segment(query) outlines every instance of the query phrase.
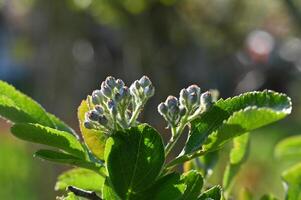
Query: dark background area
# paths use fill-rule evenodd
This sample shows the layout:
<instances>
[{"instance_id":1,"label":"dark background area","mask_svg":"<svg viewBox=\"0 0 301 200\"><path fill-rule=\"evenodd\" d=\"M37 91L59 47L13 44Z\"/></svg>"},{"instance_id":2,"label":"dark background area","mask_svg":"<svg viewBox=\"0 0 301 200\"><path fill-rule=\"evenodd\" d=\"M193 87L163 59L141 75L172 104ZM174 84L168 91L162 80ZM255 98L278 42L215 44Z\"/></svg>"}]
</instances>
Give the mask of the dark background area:
<instances>
[{"instance_id":1,"label":"dark background area","mask_svg":"<svg viewBox=\"0 0 301 200\"><path fill-rule=\"evenodd\" d=\"M156 111L157 104L171 94L177 96L180 89L192 84L198 84L203 91L213 88L218 89L223 99L247 91L269 89L286 93L292 97L294 107L293 113L288 119L277 125L272 125L253 134L252 145L254 150L242 171L241 178L237 178L239 183L260 194L273 191L282 198L283 192L279 176L282 166L272 159L272 148L279 139L288 135L300 133L301 63L301 3L297 0L252 0L119 0L0 0L0 79L8 82L35 99L50 112L58 116L78 131L76 112L79 102L99 86L108 74L123 79L128 84L144 75L150 76L156 88L156 95L148 102L140 121L148 121L168 137L164 122ZM31 156L37 146L26 144L12 137L9 133L9 126L1 119L0 126L0 199L54 199L57 194L53 190L56 176L63 168L52 164L39 161ZM218 177L213 181L220 182ZM268 170L271 165L274 170Z\"/></svg>"}]
</instances>

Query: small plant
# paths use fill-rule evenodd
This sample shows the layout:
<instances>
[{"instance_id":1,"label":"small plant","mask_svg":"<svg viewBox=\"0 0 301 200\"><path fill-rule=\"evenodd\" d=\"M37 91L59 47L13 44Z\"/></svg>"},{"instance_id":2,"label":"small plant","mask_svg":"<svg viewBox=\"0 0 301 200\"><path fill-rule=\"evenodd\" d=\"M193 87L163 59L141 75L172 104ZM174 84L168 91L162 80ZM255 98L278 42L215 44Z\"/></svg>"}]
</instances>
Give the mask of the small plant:
<instances>
[{"instance_id":1,"label":"small plant","mask_svg":"<svg viewBox=\"0 0 301 200\"><path fill-rule=\"evenodd\" d=\"M198 86L193 85L181 90L179 97L170 96L163 102L158 105L158 112L165 120L171 132L169 140L165 146L158 131L148 124L139 122L138 118L146 103L154 95L155 89L148 77L144 76L133 82L129 89L122 80L109 77L102 83L100 89L95 91L82 101L78 109L78 116L82 139L70 127L53 115L46 112L40 105L5 82L0 82L0 115L12 123L11 132L18 138L32 142L46 145L54 148L38 150L34 155L44 160L71 165L75 168L60 174L55 189L69 191L66 197L58 197L59 199L126 200L134 199L151 200L183 199L196 200L214 200L231 199L231 191L234 177L247 156L250 131L284 118L291 112L291 100L286 95L271 91L251 92L227 99L218 99L218 93L213 90L202 92ZM232 141L233 145L229 157L229 162L225 170L223 186L212 185L208 182L208 178L217 159L217 153L226 143ZM178 146L177 142L185 130L189 130L187 140L183 147ZM173 157L171 153L177 145L182 151L178 155ZM184 172L180 173L176 170L179 165L184 165ZM272 199L271 195L266 195L262 199ZM296 195L301 192L295 189Z\"/></svg>"}]
</instances>

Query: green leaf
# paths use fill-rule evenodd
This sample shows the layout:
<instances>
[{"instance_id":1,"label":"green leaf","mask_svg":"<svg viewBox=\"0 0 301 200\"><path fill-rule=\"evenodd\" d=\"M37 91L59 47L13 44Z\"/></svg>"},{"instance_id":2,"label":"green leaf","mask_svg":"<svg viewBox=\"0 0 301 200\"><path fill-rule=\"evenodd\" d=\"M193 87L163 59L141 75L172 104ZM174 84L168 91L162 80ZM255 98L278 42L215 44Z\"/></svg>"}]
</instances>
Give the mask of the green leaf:
<instances>
[{"instance_id":1,"label":"green leaf","mask_svg":"<svg viewBox=\"0 0 301 200\"><path fill-rule=\"evenodd\" d=\"M181 176L177 173L173 173L166 175L157 180L153 186L152 186L146 191L142 194L140 199L144 198L146 200L164 200L168 199L179 200L182 196L186 190L186 186L184 182L180 180Z\"/></svg>"},{"instance_id":2,"label":"green leaf","mask_svg":"<svg viewBox=\"0 0 301 200\"><path fill-rule=\"evenodd\" d=\"M117 132L111 137L107 141L105 149L105 160L107 164L107 170L113 187L116 193L123 199L131 199L134 194L143 191L153 183L158 176L164 163L164 147L160 136L156 130L146 124L141 125L125 130L125 132Z\"/></svg>"},{"instance_id":3,"label":"green leaf","mask_svg":"<svg viewBox=\"0 0 301 200\"><path fill-rule=\"evenodd\" d=\"M88 105L86 100L83 100L80 105L78 109L78 116L80 127L81 133L86 144L93 154L97 157L102 160L104 159L104 153L105 145L107 138L107 137L103 132L91 129L89 129L85 128L83 124L85 119L85 113L90 110L89 109Z\"/></svg>"},{"instance_id":4,"label":"green leaf","mask_svg":"<svg viewBox=\"0 0 301 200\"><path fill-rule=\"evenodd\" d=\"M280 159L300 159L301 155L301 136L299 135L295 136L292 136L285 139L281 141L276 145L275 150L275 156Z\"/></svg>"},{"instance_id":5,"label":"green leaf","mask_svg":"<svg viewBox=\"0 0 301 200\"><path fill-rule=\"evenodd\" d=\"M98 192L102 192L102 188L104 183L104 177L93 171L86 169L80 168L76 168L63 172L58 178L55 186L55 190L61 190L65 191L68 187L69 186L74 186L81 189L93 191Z\"/></svg>"},{"instance_id":6,"label":"green leaf","mask_svg":"<svg viewBox=\"0 0 301 200\"><path fill-rule=\"evenodd\" d=\"M3 81L0 81L0 115L9 120L15 123L26 123L28 122L33 123L37 123L54 128L54 124L48 116L45 110L37 103L29 97L14 88L14 87Z\"/></svg>"},{"instance_id":7,"label":"green leaf","mask_svg":"<svg viewBox=\"0 0 301 200\"><path fill-rule=\"evenodd\" d=\"M155 182L155 184L142 194L138 199L153 200L163 200L167 199L178 200L185 200L196 199L200 195L203 184L203 179L200 173L195 170L190 171L181 175L175 173L169 174L161 178Z\"/></svg>"},{"instance_id":8,"label":"green leaf","mask_svg":"<svg viewBox=\"0 0 301 200\"><path fill-rule=\"evenodd\" d=\"M118 196L113 189L111 185L108 177L107 177L104 183L102 191L102 198L106 200L121 200Z\"/></svg>"},{"instance_id":9,"label":"green leaf","mask_svg":"<svg viewBox=\"0 0 301 200\"><path fill-rule=\"evenodd\" d=\"M273 196L274 195L268 194L263 195L260 199L261 200L279 200Z\"/></svg>"},{"instance_id":10,"label":"green leaf","mask_svg":"<svg viewBox=\"0 0 301 200\"><path fill-rule=\"evenodd\" d=\"M214 104L211 109L203 114L200 118L195 120L192 124L192 128L191 133L184 150L183 154L189 154L200 149L203 144L203 151L213 151L219 149L226 142L235 137L263 126L279 120L291 113L291 100L286 95L267 90L262 92L250 92L231 98L225 100L221 99Z\"/></svg>"},{"instance_id":11,"label":"green leaf","mask_svg":"<svg viewBox=\"0 0 301 200\"><path fill-rule=\"evenodd\" d=\"M37 124L16 124L12 126L11 131L15 136L23 140L24 140L36 143L43 144L61 149L77 157L81 158L85 158L86 155L84 150L80 142L72 135L66 132L47 127Z\"/></svg>"},{"instance_id":12,"label":"green leaf","mask_svg":"<svg viewBox=\"0 0 301 200\"><path fill-rule=\"evenodd\" d=\"M201 174L195 170L192 170L182 175L181 178L185 184L186 185L186 189L184 193L181 197L180 199L183 200L197 199L201 191L203 184L203 179Z\"/></svg>"},{"instance_id":13,"label":"green leaf","mask_svg":"<svg viewBox=\"0 0 301 200\"><path fill-rule=\"evenodd\" d=\"M75 166L92 170L104 176L102 170L102 166L99 164L90 162L68 154L61 152L54 151L50 150L43 149L38 151L33 155L36 157L38 157L44 160L50 161L53 162Z\"/></svg>"},{"instance_id":14,"label":"green leaf","mask_svg":"<svg viewBox=\"0 0 301 200\"><path fill-rule=\"evenodd\" d=\"M51 119L54 124L56 129L63 131L68 132L72 134L78 138L78 136L74 130L61 120L54 115L49 113L47 113L48 117Z\"/></svg>"},{"instance_id":15,"label":"green leaf","mask_svg":"<svg viewBox=\"0 0 301 200\"><path fill-rule=\"evenodd\" d=\"M66 197L63 197L63 200L81 200L81 198L76 196L74 193L70 192L69 191Z\"/></svg>"},{"instance_id":16,"label":"green leaf","mask_svg":"<svg viewBox=\"0 0 301 200\"><path fill-rule=\"evenodd\" d=\"M200 200L206 200L210 199L217 200L221 200L223 199L222 194L222 189L219 185L215 186L207 190L201 194L201 196L197 199Z\"/></svg>"},{"instance_id":17,"label":"green leaf","mask_svg":"<svg viewBox=\"0 0 301 200\"><path fill-rule=\"evenodd\" d=\"M240 136L233 139L233 146L230 152L230 157L229 162L224 173L223 182L223 186L224 190L228 192L231 188L232 183L235 176L238 172L240 168L242 163L246 160L248 154L249 144L249 134L245 134Z\"/></svg>"},{"instance_id":18,"label":"green leaf","mask_svg":"<svg viewBox=\"0 0 301 200\"><path fill-rule=\"evenodd\" d=\"M299 163L295 165L287 170L283 172L282 177L288 186L287 195L286 199L289 200L300 200L301 198L301 163Z\"/></svg>"}]
</instances>

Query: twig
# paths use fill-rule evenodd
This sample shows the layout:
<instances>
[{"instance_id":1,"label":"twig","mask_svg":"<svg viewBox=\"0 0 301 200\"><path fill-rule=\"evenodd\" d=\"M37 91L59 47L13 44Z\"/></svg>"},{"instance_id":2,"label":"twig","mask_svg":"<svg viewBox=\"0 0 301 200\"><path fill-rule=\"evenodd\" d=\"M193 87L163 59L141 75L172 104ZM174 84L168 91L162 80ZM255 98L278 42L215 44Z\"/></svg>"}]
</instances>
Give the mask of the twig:
<instances>
[{"instance_id":1,"label":"twig","mask_svg":"<svg viewBox=\"0 0 301 200\"><path fill-rule=\"evenodd\" d=\"M97 193L93 191L89 191L83 190L82 189L72 186L68 186L68 190L72 192L77 196L83 197L88 199L91 200L102 200L102 198L101 198L96 194Z\"/></svg>"}]
</instances>

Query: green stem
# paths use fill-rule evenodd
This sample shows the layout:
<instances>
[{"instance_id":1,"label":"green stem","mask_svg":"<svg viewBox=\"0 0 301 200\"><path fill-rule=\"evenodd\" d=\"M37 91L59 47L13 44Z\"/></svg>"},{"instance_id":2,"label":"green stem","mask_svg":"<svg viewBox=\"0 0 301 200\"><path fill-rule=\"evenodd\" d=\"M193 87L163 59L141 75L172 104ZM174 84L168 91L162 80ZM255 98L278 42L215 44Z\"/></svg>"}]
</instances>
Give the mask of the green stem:
<instances>
[{"instance_id":1,"label":"green stem","mask_svg":"<svg viewBox=\"0 0 301 200\"><path fill-rule=\"evenodd\" d=\"M186 155L180 156L176 158L170 162L166 165L166 169L171 169L177 165L193 159L200 156L204 155L207 152L200 150L198 151L197 151L189 155Z\"/></svg>"},{"instance_id":2,"label":"green stem","mask_svg":"<svg viewBox=\"0 0 301 200\"><path fill-rule=\"evenodd\" d=\"M138 116L146 101L145 99L144 101L143 101L139 104L137 105L131 117L129 122L129 126L133 126L135 121L137 120Z\"/></svg>"},{"instance_id":3,"label":"green stem","mask_svg":"<svg viewBox=\"0 0 301 200\"><path fill-rule=\"evenodd\" d=\"M166 158L169 155L172 150L182 134L183 131L188 122L188 115L184 116L184 117L180 123L180 126L176 127L172 127L171 132L172 130L172 136L170 140L166 146L165 150Z\"/></svg>"}]
</instances>

